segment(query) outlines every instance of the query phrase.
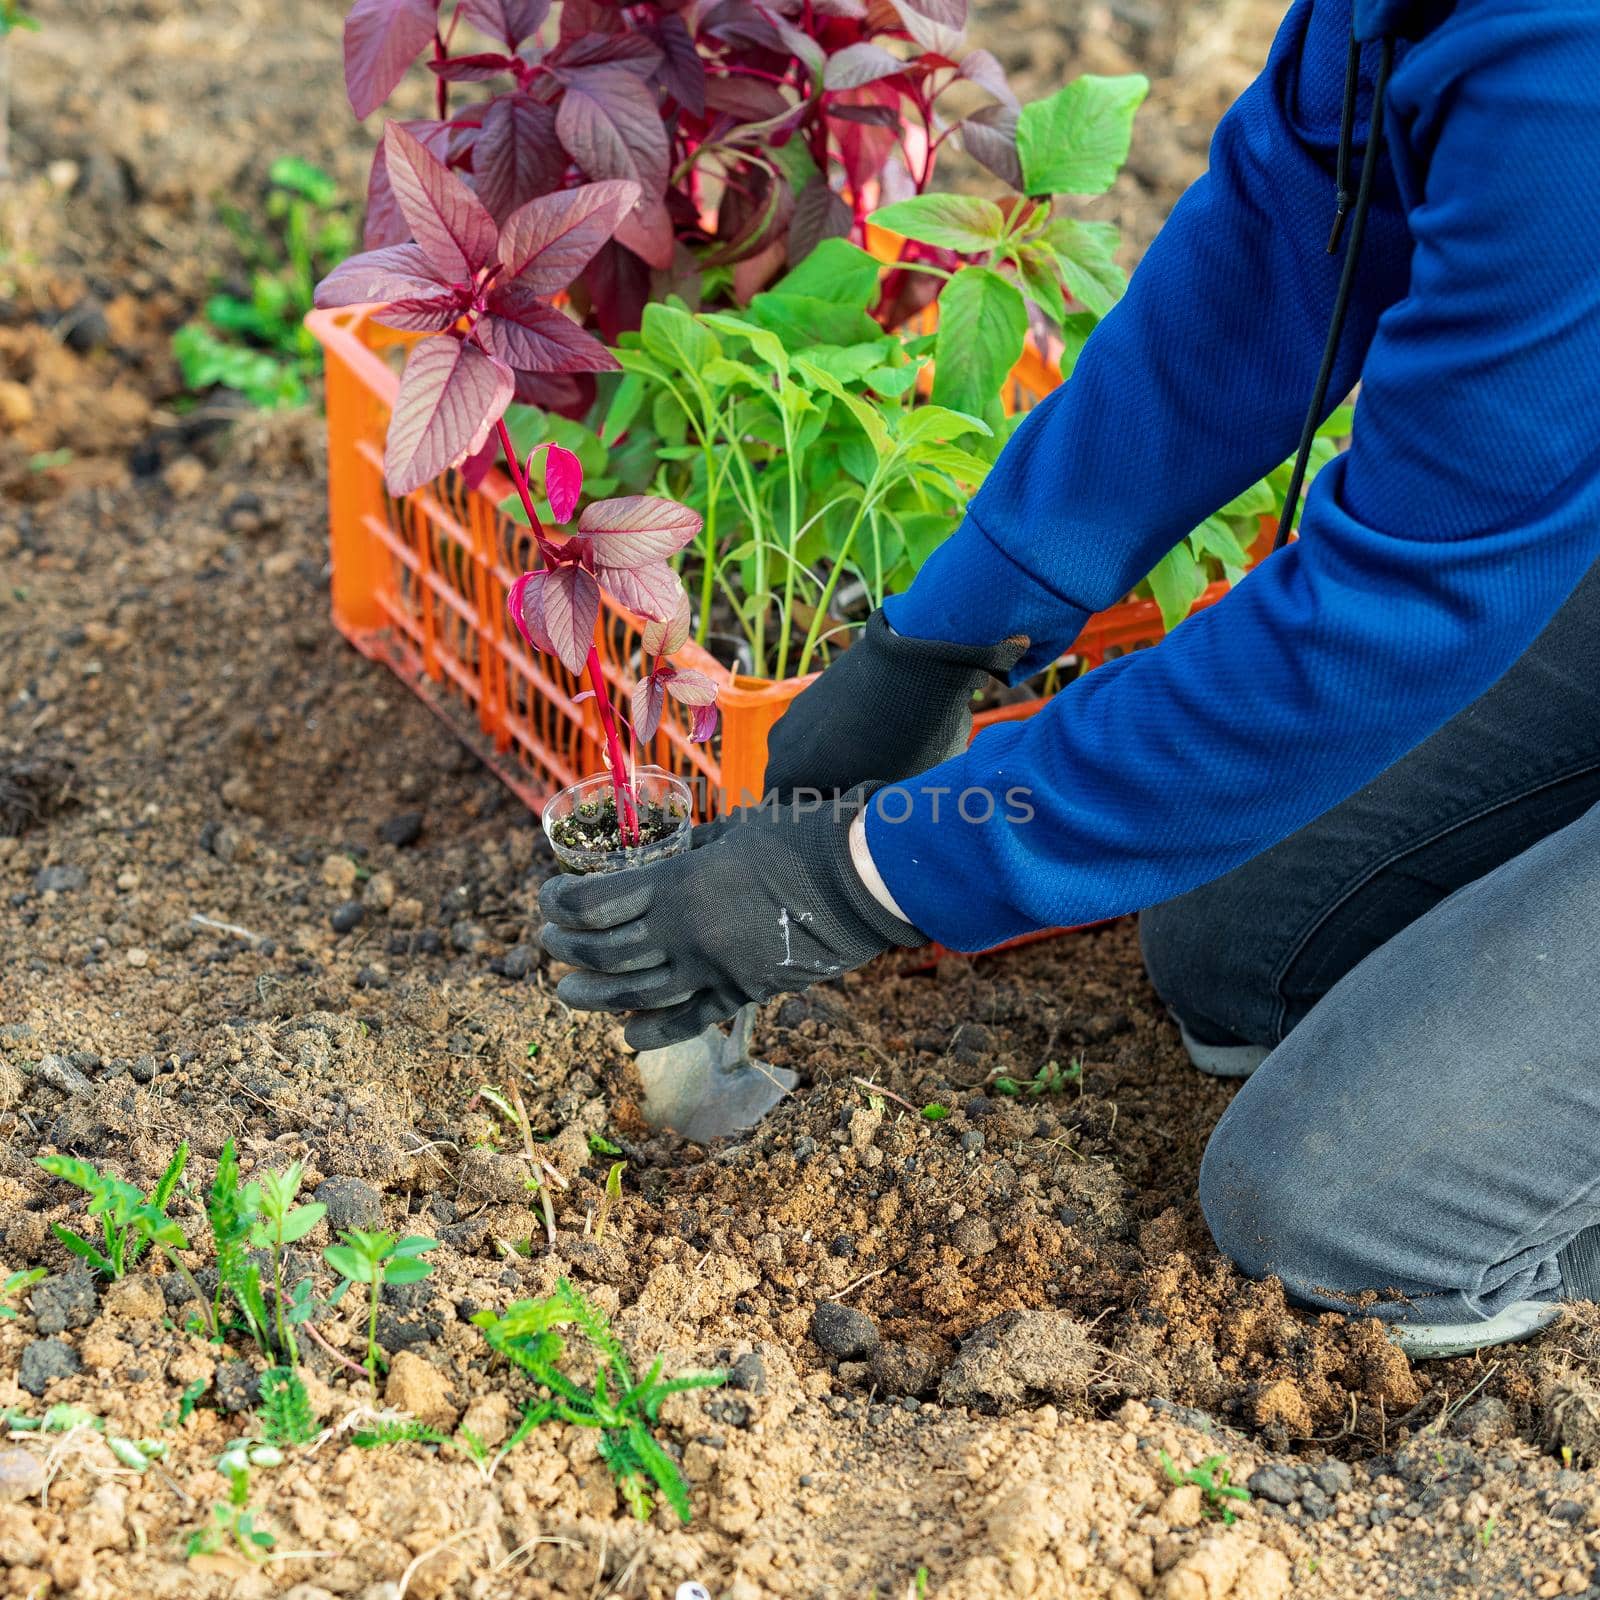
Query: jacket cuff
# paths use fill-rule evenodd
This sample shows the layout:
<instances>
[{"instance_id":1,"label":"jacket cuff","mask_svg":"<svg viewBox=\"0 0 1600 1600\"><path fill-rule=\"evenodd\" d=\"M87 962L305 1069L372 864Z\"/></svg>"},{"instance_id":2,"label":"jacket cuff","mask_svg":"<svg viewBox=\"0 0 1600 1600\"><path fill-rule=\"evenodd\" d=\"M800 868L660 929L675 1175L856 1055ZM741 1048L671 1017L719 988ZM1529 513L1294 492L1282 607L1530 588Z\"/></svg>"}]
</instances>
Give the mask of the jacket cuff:
<instances>
[{"instance_id":1,"label":"jacket cuff","mask_svg":"<svg viewBox=\"0 0 1600 1600\"><path fill-rule=\"evenodd\" d=\"M928 557L908 592L887 598L883 613L896 632L906 637L985 647L1021 633L1029 638L1030 646L1006 679L1014 685L1043 670L1069 649L1092 612L1052 588L1002 550L970 511L958 529Z\"/></svg>"}]
</instances>

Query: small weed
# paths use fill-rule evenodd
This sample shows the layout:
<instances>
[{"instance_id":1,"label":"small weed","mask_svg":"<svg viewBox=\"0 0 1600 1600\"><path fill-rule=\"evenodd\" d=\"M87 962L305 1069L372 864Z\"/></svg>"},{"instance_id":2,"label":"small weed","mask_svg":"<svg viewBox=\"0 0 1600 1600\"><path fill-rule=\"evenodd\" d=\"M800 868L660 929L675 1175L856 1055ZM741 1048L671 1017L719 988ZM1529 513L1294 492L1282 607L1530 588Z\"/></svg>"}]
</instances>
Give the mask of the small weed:
<instances>
[{"instance_id":1,"label":"small weed","mask_svg":"<svg viewBox=\"0 0 1600 1600\"><path fill-rule=\"evenodd\" d=\"M1482 1549L1487 1550L1493 1541L1497 1528L1497 1520L1492 1514L1484 1521L1479 1530L1478 1538Z\"/></svg>"},{"instance_id":2,"label":"small weed","mask_svg":"<svg viewBox=\"0 0 1600 1600\"><path fill-rule=\"evenodd\" d=\"M359 1448L370 1449L401 1443L419 1443L441 1445L447 1442L449 1436L440 1430L416 1420L385 1419L372 1428L356 1431L352 1436L353 1443Z\"/></svg>"},{"instance_id":3,"label":"small weed","mask_svg":"<svg viewBox=\"0 0 1600 1600\"><path fill-rule=\"evenodd\" d=\"M620 1200L622 1191L621 1182L626 1165L626 1161L616 1161L610 1166L605 1185L604 1196L596 1223L595 1238L597 1242L603 1240L611 1213Z\"/></svg>"},{"instance_id":4,"label":"small weed","mask_svg":"<svg viewBox=\"0 0 1600 1600\"><path fill-rule=\"evenodd\" d=\"M148 1196L128 1182L102 1173L89 1162L65 1155L36 1156L36 1163L49 1174L70 1183L90 1196L88 1214L101 1220L101 1240L99 1246L59 1224L51 1225L56 1238L72 1253L108 1279L119 1279L135 1264L152 1241L162 1247L160 1239L178 1234L177 1248L187 1248L180 1231L164 1212L187 1162L188 1144L181 1144L158 1183Z\"/></svg>"},{"instance_id":5,"label":"small weed","mask_svg":"<svg viewBox=\"0 0 1600 1600\"><path fill-rule=\"evenodd\" d=\"M590 1134L587 1141L589 1150L592 1154L616 1157L623 1154L622 1148L600 1134Z\"/></svg>"},{"instance_id":6,"label":"small weed","mask_svg":"<svg viewBox=\"0 0 1600 1600\"><path fill-rule=\"evenodd\" d=\"M921 1116L925 1119L931 1121L938 1121L949 1117L951 1113L950 1108L942 1104L936 1103L931 1103L924 1106L921 1111Z\"/></svg>"},{"instance_id":7,"label":"small weed","mask_svg":"<svg viewBox=\"0 0 1600 1600\"><path fill-rule=\"evenodd\" d=\"M294 1367L273 1367L263 1373L260 1382L260 1413L264 1437L268 1443L278 1445L296 1445L309 1442L319 1431L311 1409L305 1384Z\"/></svg>"},{"instance_id":8,"label":"small weed","mask_svg":"<svg viewBox=\"0 0 1600 1600\"><path fill-rule=\"evenodd\" d=\"M1081 1085L1083 1062L1081 1057L1075 1057L1064 1069L1054 1059L1042 1066L1031 1081L1023 1082L1003 1075L992 1080L992 1086L998 1094L1013 1097L1036 1097L1062 1093L1071 1084Z\"/></svg>"},{"instance_id":9,"label":"small weed","mask_svg":"<svg viewBox=\"0 0 1600 1600\"><path fill-rule=\"evenodd\" d=\"M228 1500L213 1504L207 1524L191 1532L185 1544L185 1556L191 1559L197 1556L222 1553L232 1546L247 1560L256 1565L264 1564L276 1543L276 1536L256 1524L255 1514L249 1508L250 1475L247 1467L233 1465L226 1468L230 1486Z\"/></svg>"},{"instance_id":10,"label":"small weed","mask_svg":"<svg viewBox=\"0 0 1600 1600\"><path fill-rule=\"evenodd\" d=\"M512 1127L520 1136L529 1167L529 1175L524 1185L530 1193L538 1195L548 1242L553 1248L556 1237L556 1221L547 1178L559 1176L552 1167L539 1156L529 1114L519 1089L514 1086L505 1092L485 1087L478 1092ZM521 1253L532 1256L531 1240L527 1249Z\"/></svg>"},{"instance_id":11,"label":"small weed","mask_svg":"<svg viewBox=\"0 0 1600 1600\"><path fill-rule=\"evenodd\" d=\"M64 1434L80 1428L88 1428L102 1435L111 1453L120 1464L136 1471L142 1471L167 1453L167 1445L162 1441L136 1440L108 1432L104 1419L81 1407L63 1403L52 1406L39 1418L16 1409L0 1410L0 1418L14 1434Z\"/></svg>"},{"instance_id":12,"label":"small weed","mask_svg":"<svg viewBox=\"0 0 1600 1600\"><path fill-rule=\"evenodd\" d=\"M1164 1449L1160 1454L1161 1463L1169 1481L1178 1486L1195 1485L1202 1490L1204 1511L1208 1517L1217 1517L1226 1525L1232 1525L1237 1519L1230 1501L1248 1502L1251 1497L1248 1489L1230 1482L1231 1473L1226 1456L1218 1454L1208 1457L1196 1466L1180 1472Z\"/></svg>"},{"instance_id":13,"label":"small weed","mask_svg":"<svg viewBox=\"0 0 1600 1600\"><path fill-rule=\"evenodd\" d=\"M20 1306L12 1306L4 1303L14 1298L19 1299L31 1287L44 1279L48 1274L45 1268L35 1268L11 1273L0 1286L0 1319L14 1319L20 1315Z\"/></svg>"},{"instance_id":14,"label":"small weed","mask_svg":"<svg viewBox=\"0 0 1600 1600\"><path fill-rule=\"evenodd\" d=\"M472 1318L492 1348L529 1376L546 1394L527 1409L515 1439L523 1438L537 1425L553 1419L600 1430L599 1451L634 1515L644 1521L652 1511L651 1484L684 1524L691 1520L687 1487L677 1465L653 1433L661 1404L671 1394L722 1385L728 1377L724 1371L690 1373L663 1380L659 1357L642 1380L635 1378L623 1349L603 1313L562 1278L555 1293L542 1300L517 1302L502 1317L486 1310ZM559 1330L573 1327L585 1337L598 1359L591 1386L585 1387L560 1370L568 1343Z\"/></svg>"},{"instance_id":15,"label":"small weed","mask_svg":"<svg viewBox=\"0 0 1600 1600\"><path fill-rule=\"evenodd\" d=\"M179 1408L175 1422L180 1425L192 1415L200 1398L205 1393L206 1379L199 1378L186 1385L180 1397Z\"/></svg>"},{"instance_id":16,"label":"small weed","mask_svg":"<svg viewBox=\"0 0 1600 1600\"><path fill-rule=\"evenodd\" d=\"M432 1272L432 1264L421 1259L426 1252L437 1247L438 1240L413 1234L400 1239L390 1233L350 1230L340 1234L340 1244L324 1249L324 1260L346 1283L362 1283L370 1287L367 1338L366 1369L375 1392L379 1357L375 1328L382 1285L420 1282Z\"/></svg>"}]
</instances>

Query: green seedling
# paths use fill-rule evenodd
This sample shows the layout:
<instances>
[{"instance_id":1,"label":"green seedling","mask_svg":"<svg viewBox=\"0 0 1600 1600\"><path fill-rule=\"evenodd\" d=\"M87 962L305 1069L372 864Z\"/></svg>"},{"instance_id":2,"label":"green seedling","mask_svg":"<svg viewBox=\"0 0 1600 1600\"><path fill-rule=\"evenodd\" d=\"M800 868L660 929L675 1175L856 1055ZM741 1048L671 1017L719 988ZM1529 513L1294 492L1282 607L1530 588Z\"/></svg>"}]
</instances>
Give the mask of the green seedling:
<instances>
[{"instance_id":1,"label":"green seedling","mask_svg":"<svg viewBox=\"0 0 1600 1600\"><path fill-rule=\"evenodd\" d=\"M420 1258L438 1245L438 1240L414 1234L401 1238L389 1233L350 1230L340 1234L340 1243L323 1251L325 1261L347 1284L358 1283L370 1286L365 1366L375 1392L380 1358L376 1337L376 1319L383 1284L401 1285L422 1281L432 1272L432 1264Z\"/></svg>"},{"instance_id":2,"label":"green seedling","mask_svg":"<svg viewBox=\"0 0 1600 1600\"><path fill-rule=\"evenodd\" d=\"M1492 1514L1481 1525L1478 1536L1481 1547L1487 1550L1493 1541L1497 1527L1497 1520Z\"/></svg>"},{"instance_id":3,"label":"green seedling","mask_svg":"<svg viewBox=\"0 0 1600 1600\"><path fill-rule=\"evenodd\" d=\"M326 1216L326 1206L319 1202L295 1205L305 1169L297 1161L283 1171L267 1174L259 1181L259 1217L250 1230L250 1242L256 1249L266 1249L270 1254L278 1346L290 1369L299 1363L293 1327L308 1320L313 1308L311 1297L312 1284L309 1276L301 1279L286 1297L283 1281L284 1254L288 1246L306 1237Z\"/></svg>"},{"instance_id":4,"label":"green seedling","mask_svg":"<svg viewBox=\"0 0 1600 1600\"><path fill-rule=\"evenodd\" d=\"M612 1212L621 1199L621 1179L627 1163L619 1160L613 1163L608 1171L603 1197L595 1228L595 1238L597 1243L603 1240Z\"/></svg>"},{"instance_id":5,"label":"green seedling","mask_svg":"<svg viewBox=\"0 0 1600 1600\"><path fill-rule=\"evenodd\" d=\"M1054 1059L1041 1067L1032 1079L1025 1082L1006 1076L995 1077L991 1085L997 1093L1005 1096L1034 1098L1061 1093L1070 1085L1081 1085L1083 1070L1083 1059L1076 1056L1064 1069Z\"/></svg>"},{"instance_id":6,"label":"green seedling","mask_svg":"<svg viewBox=\"0 0 1600 1600\"><path fill-rule=\"evenodd\" d=\"M1202 1490L1204 1511L1206 1516L1220 1519L1226 1525L1232 1525L1237 1518L1230 1502L1248 1502L1251 1497L1248 1489L1230 1482L1231 1473L1226 1456L1219 1454L1208 1457L1196 1466L1180 1472L1164 1449L1160 1454L1161 1463L1169 1481L1178 1486L1195 1485Z\"/></svg>"},{"instance_id":7,"label":"green seedling","mask_svg":"<svg viewBox=\"0 0 1600 1600\"><path fill-rule=\"evenodd\" d=\"M621 1147L603 1136L598 1134L590 1134L587 1139L588 1147L592 1154L603 1155L615 1157L623 1154Z\"/></svg>"},{"instance_id":8,"label":"green seedling","mask_svg":"<svg viewBox=\"0 0 1600 1600\"><path fill-rule=\"evenodd\" d=\"M255 1513L249 1509L250 1475L247 1466L229 1464L224 1466L230 1485L228 1500L212 1506L207 1524L191 1533L186 1541L185 1554L187 1558L221 1553L232 1547L249 1562L256 1565L264 1564L276 1544L276 1535L257 1525Z\"/></svg>"},{"instance_id":9,"label":"green seedling","mask_svg":"<svg viewBox=\"0 0 1600 1600\"><path fill-rule=\"evenodd\" d=\"M658 1356L643 1380L636 1379L621 1345L604 1314L563 1278L554 1294L542 1300L517 1302L502 1317L486 1310L472 1318L492 1348L530 1377L545 1394L526 1410L513 1443L544 1422L555 1419L599 1431L599 1452L634 1515L644 1521L652 1511L651 1485L686 1525L691 1519L687 1487L675 1461L654 1435L662 1402L671 1394L720 1386L728 1379L723 1371L687 1373L671 1379L661 1377L663 1362ZM561 1370L569 1347L560 1329L576 1328L595 1353L595 1370L587 1388Z\"/></svg>"},{"instance_id":10,"label":"green seedling","mask_svg":"<svg viewBox=\"0 0 1600 1600\"><path fill-rule=\"evenodd\" d=\"M319 368L318 345L304 325L318 277L351 253L357 242L350 216L331 177L307 161L288 156L271 164L266 202L267 228L259 228L243 210L225 205L219 209L236 242L250 276L249 296L217 293L206 302L204 322L190 322L174 334L174 350L187 387L196 392L218 386L239 392L256 407L272 408L305 404L308 380Z\"/></svg>"},{"instance_id":11,"label":"green seedling","mask_svg":"<svg viewBox=\"0 0 1600 1600\"><path fill-rule=\"evenodd\" d=\"M99 1246L59 1224L51 1225L56 1238L74 1255L87 1262L92 1269L111 1280L119 1279L137 1262L150 1243L161 1243L157 1235L163 1233L170 1239L176 1231L179 1249L187 1247L181 1233L164 1213L188 1160L188 1144L181 1144L159 1181L148 1196L127 1181L102 1173L89 1162L65 1155L35 1157L36 1163L49 1174L72 1184L91 1196L87 1214L101 1221L101 1238Z\"/></svg>"},{"instance_id":12,"label":"green seedling","mask_svg":"<svg viewBox=\"0 0 1600 1600\"><path fill-rule=\"evenodd\" d=\"M25 1292L48 1275L45 1268L35 1268L11 1273L0 1286L0 1319L14 1319L20 1315L20 1299ZM4 1303L14 1298L19 1301L19 1306L14 1306Z\"/></svg>"},{"instance_id":13,"label":"green seedling","mask_svg":"<svg viewBox=\"0 0 1600 1600\"><path fill-rule=\"evenodd\" d=\"M502 1091L485 1087L478 1092L511 1126L519 1135L529 1167L529 1175L525 1182L526 1189L539 1200L548 1244L553 1248L556 1240L556 1221L549 1186L553 1180L565 1187L566 1183L557 1170L538 1153L529 1115L519 1089L514 1084L508 1091ZM531 1242L529 1249L521 1253L531 1254Z\"/></svg>"},{"instance_id":14,"label":"green seedling","mask_svg":"<svg viewBox=\"0 0 1600 1600\"><path fill-rule=\"evenodd\" d=\"M921 1111L921 1116L925 1119L931 1121L939 1121L949 1117L951 1113L949 1107L939 1103L931 1103L924 1106Z\"/></svg>"}]
</instances>

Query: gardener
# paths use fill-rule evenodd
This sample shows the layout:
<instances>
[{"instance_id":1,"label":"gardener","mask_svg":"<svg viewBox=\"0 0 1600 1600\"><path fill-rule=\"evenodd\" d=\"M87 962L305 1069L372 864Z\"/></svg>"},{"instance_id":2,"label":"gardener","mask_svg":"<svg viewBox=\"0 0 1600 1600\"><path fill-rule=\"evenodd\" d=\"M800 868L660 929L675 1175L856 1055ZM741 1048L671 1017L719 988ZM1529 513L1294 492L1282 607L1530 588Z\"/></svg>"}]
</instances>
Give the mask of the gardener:
<instances>
[{"instance_id":1,"label":"gardener","mask_svg":"<svg viewBox=\"0 0 1600 1600\"><path fill-rule=\"evenodd\" d=\"M851 791L843 807L764 809L685 857L616 878L554 878L544 891L547 948L580 967L559 990L576 1007L636 1010L626 1036L641 1047L684 1036L752 999L800 988L927 937L961 949L1140 909L1147 965L1199 1067L1249 1079L1214 1133L1201 1173L1201 1203L1219 1246L1250 1274L1277 1274L1301 1303L1345 1311L1360 1297L1418 1354L1444 1354L1521 1336L1553 1318L1556 1301L1600 1291L1600 573L1600 87L1600 7L1577 0L1340 0L1298 0L1259 79L1220 124L1208 174L1186 194L1065 384L1019 428L958 530L774 728L767 784L778 793ZM1319 407L1362 382L1350 450L1316 477L1296 542L1161 644L1080 677L1034 719L994 727L966 749L970 697L991 672L1019 682L1059 658L1090 614L1117 601L1176 540L1292 451L1339 293L1342 250L1362 250ZM1354 128L1366 194L1329 243L1342 123ZM1343 117L1348 61L1359 93Z\"/></svg>"}]
</instances>

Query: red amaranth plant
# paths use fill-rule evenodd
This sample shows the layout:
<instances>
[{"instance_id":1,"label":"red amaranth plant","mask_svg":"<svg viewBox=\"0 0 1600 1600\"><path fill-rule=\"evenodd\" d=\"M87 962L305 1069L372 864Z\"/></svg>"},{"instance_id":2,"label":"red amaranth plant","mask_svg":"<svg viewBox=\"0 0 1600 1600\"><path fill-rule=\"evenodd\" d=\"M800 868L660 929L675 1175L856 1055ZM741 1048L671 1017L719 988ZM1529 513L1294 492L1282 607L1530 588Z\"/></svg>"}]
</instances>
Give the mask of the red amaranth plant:
<instances>
[{"instance_id":1,"label":"red amaranth plant","mask_svg":"<svg viewBox=\"0 0 1600 1600\"><path fill-rule=\"evenodd\" d=\"M895 197L926 191L942 143L958 132L970 154L1012 184L1018 183L1017 106L999 62L987 51L965 49L966 0L714 0L692 7L681 0L564 0L551 40L545 0L395 0L356 0L344 28L346 80L351 106L363 118L380 107L420 56L436 77L435 117L403 123L408 135L469 180L488 213L502 222L529 200L587 182L624 181L638 185L636 200L585 266L573 293L608 339L637 324L656 272L677 281L695 269L743 264L740 288L752 291L784 263L800 261L822 238L857 234L881 187ZM411 226L390 170L387 140L375 158L369 186L366 243L373 248L400 244ZM960 118L943 115L943 97L964 84L981 103ZM570 382L546 387L543 404L581 405L587 390ZM491 48L455 53L465 21ZM486 91L451 110L452 89L481 84Z\"/></svg>"},{"instance_id":2,"label":"red amaranth plant","mask_svg":"<svg viewBox=\"0 0 1600 1600\"><path fill-rule=\"evenodd\" d=\"M535 198L498 223L467 186L403 127L391 123L385 136L385 167L415 240L370 251L338 266L316 289L318 306L381 303L374 317L387 326L425 334L408 356L388 432L383 472L393 495L409 494L451 468L499 449L534 533L542 567L518 579L511 592L513 618L530 645L557 656L576 677L586 671L602 725L624 840L638 837L631 782L594 641L602 587L648 622L674 625L687 599L668 559L698 534L700 515L657 496L635 496L590 504L572 537L557 542L542 524L502 415L513 397L547 375L615 369L611 354L550 300L601 248L639 193L635 184L610 180ZM546 493L557 522L569 521L582 489L581 467L571 453L548 446Z\"/></svg>"},{"instance_id":3,"label":"red amaranth plant","mask_svg":"<svg viewBox=\"0 0 1600 1600\"><path fill-rule=\"evenodd\" d=\"M569 522L582 491L582 467L575 455L553 444L538 447L521 469L508 450L514 482L537 543L542 566L519 577L508 592L508 610L521 635L533 649L555 656L575 676L585 675L600 718L616 802L619 831L624 843L640 841L631 762L625 757L594 637L603 590L645 620L643 650L650 663L646 678L632 691L633 733L646 744L658 730L664 693L693 708L689 737L702 742L716 730L716 683L695 669L677 667L665 657L683 646L688 636L689 600L668 560L700 533L701 517L678 503L655 496L632 496L592 502L582 512L577 529L562 541L553 540L537 514L529 487L533 456L545 451L545 494L555 522Z\"/></svg>"}]
</instances>

